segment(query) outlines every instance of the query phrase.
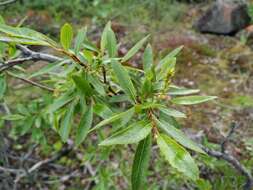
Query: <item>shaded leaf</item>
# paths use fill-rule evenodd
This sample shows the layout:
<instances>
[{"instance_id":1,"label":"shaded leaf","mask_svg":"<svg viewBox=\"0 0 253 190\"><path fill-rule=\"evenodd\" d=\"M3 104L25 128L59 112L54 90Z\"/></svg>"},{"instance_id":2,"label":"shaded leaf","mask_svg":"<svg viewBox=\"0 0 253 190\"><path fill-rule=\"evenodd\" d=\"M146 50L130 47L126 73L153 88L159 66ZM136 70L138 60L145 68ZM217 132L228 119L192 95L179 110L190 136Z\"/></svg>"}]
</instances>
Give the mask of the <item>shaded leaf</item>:
<instances>
[{"instance_id":1,"label":"shaded leaf","mask_svg":"<svg viewBox=\"0 0 253 190\"><path fill-rule=\"evenodd\" d=\"M7 88L6 77L4 74L0 74L0 100L3 98Z\"/></svg>"},{"instance_id":2,"label":"shaded leaf","mask_svg":"<svg viewBox=\"0 0 253 190\"><path fill-rule=\"evenodd\" d=\"M66 93L54 100L54 102L47 107L46 112L51 113L55 112L57 110L65 105L71 101L74 97L72 92L68 92Z\"/></svg>"},{"instance_id":3,"label":"shaded leaf","mask_svg":"<svg viewBox=\"0 0 253 190\"><path fill-rule=\"evenodd\" d=\"M140 190L144 189L143 185L146 179L147 172L149 160L150 158L151 148L152 138L151 140L151 135L148 135L146 138L139 142L137 149L135 153L132 169L131 181L132 183L132 190Z\"/></svg>"},{"instance_id":4,"label":"shaded leaf","mask_svg":"<svg viewBox=\"0 0 253 190\"><path fill-rule=\"evenodd\" d=\"M66 112L62 121L61 126L59 130L59 133L63 142L66 142L68 139L70 132L71 129L73 116L74 112L74 108L76 104L76 103L74 100L71 104L69 109L66 109Z\"/></svg>"},{"instance_id":5,"label":"shaded leaf","mask_svg":"<svg viewBox=\"0 0 253 190\"><path fill-rule=\"evenodd\" d=\"M111 64L115 75L121 87L128 96L135 102L136 102L136 91L131 80L129 75L127 71L119 62L113 61Z\"/></svg>"},{"instance_id":6,"label":"shaded leaf","mask_svg":"<svg viewBox=\"0 0 253 190\"><path fill-rule=\"evenodd\" d=\"M64 61L63 61L59 63L50 63L46 65L46 66L31 74L29 77L30 78L36 77L41 75L46 74L58 67L64 64Z\"/></svg>"},{"instance_id":7,"label":"shaded leaf","mask_svg":"<svg viewBox=\"0 0 253 190\"><path fill-rule=\"evenodd\" d=\"M91 96L93 94L93 90L87 79L87 77L85 73L79 73L81 74L76 74L72 75L73 80L77 88L86 96Z\"/></svg>"},{"instance_id":8,"label":"shaded leaf","mask_svg":"<svg viewBox=\"0 0 253 190\"><path fill-rule=\"evenodd\" d=\"M77 131L76 136L75 144L78 146L84 141L87 135L90 128L91 128L93 117L93 108L91 104L81 118Z\"/></svg>"}]
</instances>

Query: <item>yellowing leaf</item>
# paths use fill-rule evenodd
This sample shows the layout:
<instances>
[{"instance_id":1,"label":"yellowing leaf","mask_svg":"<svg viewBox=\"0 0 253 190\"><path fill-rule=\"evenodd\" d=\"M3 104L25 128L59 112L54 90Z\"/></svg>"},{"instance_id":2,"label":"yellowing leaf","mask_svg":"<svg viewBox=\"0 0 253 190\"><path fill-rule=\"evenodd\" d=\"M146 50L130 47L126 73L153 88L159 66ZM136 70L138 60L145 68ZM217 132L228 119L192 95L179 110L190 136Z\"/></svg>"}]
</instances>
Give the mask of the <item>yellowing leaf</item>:
<instances>
[{"instance_id":1,"label":"yellowing leaf","mask_svg":"<svg viewBox=\"0 0 253 190\"><path fill-rule=\"evenodd\" d=\"M73 33L72 26L70 24L66 23L65 23L61 29L60 38L61 44L64 49L67 50L70 48L73 37Z\"/></svg>"}]
</instances>

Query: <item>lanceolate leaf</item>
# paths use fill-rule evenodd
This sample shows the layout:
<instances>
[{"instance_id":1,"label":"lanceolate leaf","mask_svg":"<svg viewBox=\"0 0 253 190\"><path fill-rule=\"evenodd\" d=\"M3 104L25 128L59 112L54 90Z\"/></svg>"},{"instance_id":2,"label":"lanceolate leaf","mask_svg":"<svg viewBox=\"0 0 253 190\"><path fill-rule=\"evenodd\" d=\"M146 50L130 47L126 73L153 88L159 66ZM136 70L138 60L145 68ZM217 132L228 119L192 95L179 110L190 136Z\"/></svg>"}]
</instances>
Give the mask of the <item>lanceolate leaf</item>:
<instances>
[{"instance_id":1,"label":"lanceolate leaf","mask_svg":"<svg viewBox=\"0 0 253 190\"><path fill-rule=\"evenodd\" d=\"M101 142L99 145L106 146L114 145L119 144L129 144L136 143L143 139L150 133L152 128L150 123L148 123L145 121L141 121L136 123L135 123L119 131L110 137Z\"/></svg>"},{"instance_id":2,"label":"lanceolate leaf","mask_svg":"<svg viewBox=\"0 0 253 190\"><path fill-rule=\"evenodd\" d=\"M159 107L160 111L169 116L178 117L186 118L186 115L183 113L174 109L170 108L160 108Z\"/></svg>"},{"instance_id":3,"label":"lanceolate leaf","mask_svg":"<svg viewBox=\"0 0 253 190\"><path fill-rule=\"evenodd\" d=\"M72 92L70 92L72 91L68 92L59 97L60 98L55 99L55 101L47 107L46 112L48 113L52 113L65 105L71 101L74 97Z\"/></svg>"},{"instance_id":4,"label":"lanceolate leaf","mask_svg":"<svg viewBox=\"0 0 253 190\"><path fill-rule=\"evenodd\" d=\"M97 76L89 75L88 77L89 81L97 92L101 95L103 96L106 95L105 88L104 90L104 85L102 83L98 78Z\"/></svg>"},{"instance_id":5,"label":"lanceolate leaf","mask_svg":"<svg viewBox=\"0 0 253 190\"><path fill-rule=\"evenodd\" d=\"M90 128L91 128L93 117L93 109L91 104L83 115L79 124L76 135L76 140L75 142L78 147L85 139L87 135Z\"/></svg>"},{"instance_id":6,"label":"lanceolate leaf","mask_svg":"<svg viewBox=\"0 0 253 190\"><path fill-rule=\"evenodd\" d=\"M61 29L60 38L61 44L64 49L67 50L70 48L73 37L73 33L72 26L70 24L66 23L65 23Z\"/></svg>"},{"instance_id":7,"label":"lanceolate leaf","mask_svg":"<svg viewBox=\"0 0 253 190\"><path fill-rule=\"evenodd\" d=\"M134 108L131 108L126 111L115 115L114 115L111 117L102 121L99 123L93 128L88 132L90 132L96 130L105 125L109 124L122 118L127 116L128 115L133 113L134 112Z\"/></svg>"},{"instance_id":8,"label":"lanceolate leaf","mask_svg":"<svg viewBox=\"0 0 253 190\"><path fill-rule=\"evenodd\" d=\"M5 75L4 74L0 74L0 101L2 99L7 88L6 79Z\"/></svg>"},{"instance_id":9,"label":"lanceolate leaf","mask_svg":"<svg viewBox=\"0 0 253 190\"><path fill-rule=\"evenodd\" d=\"M149 37L149 35L145 37L134 45L123 58L122 61L123 62L125 62L129 60L132 56L136 54L147 40Z\"/></svg>"},{"instance_id":10,"label":"lanceolate leaf","mask_svg":"<svg viewBox=\"0 0 253 190\"><path fill-rule=\"evenodd\" d=\"M164 124L166 123L161 122L156 119L156 123L158 124L158 127L162 129L166 134L170 136L182 145L188 148L197 152L199 152L205 154L205 153L195 142L191 140L181 131L170 124L168 123Z\"/></svg>"},{"instance_id":11,"label":"lanceolate leaf","mask_svg":"<svg viewBox=\"0 0 253 190\"><path fill-rule=\"evenodd\" d=\"M135 102L136 102L136 91L131 80L129 75L127 71L119 62L113 61L111 64L115 75L121 87L128 96Z\"/></svg>"},{"instance_id":12,"label":"lanceolate leaf","mask_svg":"<svg viewBox=\"0 0 253 190\"><path fill-rule=\"evenodd\" d=\"M111 28L111 22L108 22L102 34L101 41L101 50L103 54L104 52L104 50L107 49L110 58L117 56L117 43L115 34Z\"/></svg>"},{"instance_id":13,"label":"lanceolate leaf","mask_svg":"<svg viewBox=\"0 0 253 190\"><path fill-rule=\"evenodd\" d=\"M33 30L27 28L21 27L14 27L8 26L4 24L0 24L0 32L2 32L6 34L6 36L0 36L7 39L8 37L10 42L12 38L14 40L13 42L20 40L19 44L20 43L26 44L25 41L29 42L37 43L37 45L53 46L57 46L56 42L49 38L45 35ZM1 40L3 40L2 38Z\"/></svg>"},{"instance_id":14,"label":"lanceolate leaf","mask_svg":"<svg viewBox=\"0 0 253 190\"><path fill-rule=\"evenodd\" d=\"M168 160L172 167L176 168L179 172L181 172L186 176L193 180L197 180L199 176L199 172L198 168L190 154L181 146L174 141L174 140L169 137L165 135L158 135L157 139L157 143L162 154L165 156L166 160Z\"/></svg>"},{"instance_id":15,"label":"lanceolate leaf","mask_svg":"<svg viewBox=\"0 0 253 190\"><path fill-rule=\"evenodd\" d=\"M94 113L103 118L104 119L108 119L106 118L112 117L113 113L109 107L104 104L96 104L93 108Z\"/></svg>"},{"instance_id":16,"label":"lanceolate leaf","mask_svg":"<svg viewBox=\"0 0 253 190\"><path fill-rule=\"evenodd\" d=\"M61 126L59 132L60 135L63 142L66 142L69 136L72 124L72 120L74 111L74 106L75 108L76 103L74 100L71 104L69 109L66 109L66 114L65 114L63 119L62 120Z\"/></svg>"},{"instance_id":17,"label":"lanceolate leaf","mask_svg":"<svg viewBox=\"0 0 253 190\"><path fill-rule=\"evenodd\" d=\"M171 85L168 91L168 94L171 95L186 95L195 94L199 92L201 90L197 89L190 89L177 87L173 85L172 87Z\"/></svg>"},{"instance_id":18,"label":"lanceolate leaf","mask_svg":"<svg viewBox=\"0 0 253 190\"><path fill-rule=\"evenodd\" d=\"M79 30L75 40L75 54L77 54L80 50L81 46L85 39L86 35L86 28L83 28Z\"/></svg>"},{"instance_id":19,"label":"lanceolate leaf","mask_svg":"<svg viewBox=\"0 0 253 190\"><path fill-rule=\"evenodd\" d=\"M8 114L10 115L6 115L2 117L1 118L1 119L11 121L21 120L25 118L23 115L17 114Z\"/></svg>"},{"instance_id":20,"label":"lanceolate leaf","mask_svg":"<svg viewBox=\"0 0 253 190\"><path fill-rule=\"evenodd\" d=\"M190 105L197 104L212 100L218 98L215 96L184 96L186 97L181 97L173 98L171 101L175 104L186 105Z\"/></svg>"},{"instance_id":21,"label":"lanceolate leaf","mask_svg":"<svg viewBox=\"0 0 253 190\"><path fill-rule=\"evenodd\" d=\"M22 38L7 36L0 36L0 41L3 42L9 42L22 44L31 45L35 45L50 46L50 44L46 42L42 41L35 40L31 39Z\"/></svg>"},{"instance_id":22,"label":"lanceolate leaf","mask_svg":"<svg viewBox=\"0 0 253 190\"><path fill-rule=\"evenodd\" d=\"M181 46L175 49L167 55L159 62L158 67L160 67L165 63L172 58L174 58L183 48L183 46Z\"/></svg>"},{"instance_id":23,"label":"lanceolate leaf","mask_svg":"<svg viewBox=\"0 0 253 190\"><path fill-rule=\"evenodd\" d=\"M144 52L143 57L143 68L145 72L146 73L150 71L153 64L153 57L152 48L150 44L148 44Z\"/></svg>"},{"instance_id":24,"label":"lanceolate leaf","mask_svg":"<svg viewBox=\"0 0 253 190\"><path fill-rule=\"evenodd\" d=\"M77 88L86 96L91 96L91 95L93 92L93 90L90 85L87 79L87 78L86 74L82 73L78 74L76 74L72 76L73 80L76 85Z\"/></svg>"},{"instance_id":25,"label":"lanceolate leaf","mask_svg":"<svg viewBox=\"0 0 253 190\"><path fill-rule=\"evenodd\" d=\"M148 167L149 159L150 159L151 147L151 143L152 143L151 139L151 135L148 135L146 138L139 142L137 149L135 153L133 165L132 170L132 174L131 178L132 184L132 190L142 190L144 189L143 185L146 180L146 175Z\"/></svg>"}]
</instances>

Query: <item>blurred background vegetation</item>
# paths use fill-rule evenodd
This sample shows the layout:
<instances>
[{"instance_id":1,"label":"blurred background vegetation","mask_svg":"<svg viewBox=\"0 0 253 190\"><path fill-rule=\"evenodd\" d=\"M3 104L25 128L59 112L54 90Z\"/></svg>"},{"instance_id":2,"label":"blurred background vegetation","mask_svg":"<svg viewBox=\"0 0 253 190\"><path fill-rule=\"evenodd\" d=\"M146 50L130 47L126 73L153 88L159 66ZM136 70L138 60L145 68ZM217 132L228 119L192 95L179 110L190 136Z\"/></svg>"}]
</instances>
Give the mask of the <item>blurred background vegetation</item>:
<instances>
[{"instance_id":1,"label":"blurred background vegetation","mask_svg":"<svg viewBox=\"0 0 253 190\"><path fill-rule=\"evenodd\" d=\"M134 42L147 34L151 34L151 40L157 59L179 45L184 45L184 49L178 58L177 73L173 83L191 88L198 88L206 94L220 97L215 103L210 103L195 107L186 107L181 109L189 115L187 119L178 121L188 135L197 134L204 135L206 146L215 148L228 133L232 121L238 122L240 126L235 132L229 145L228 150L252 171L253 164L253 39L245 30L234 36L222 36L198 33L192 27L194 22L212 1L190 0L94 0L21 0L6 6L0 6L1 14L8 24L14 25L21 23L58 39L60 27L66 22L72 23L76 31L83 26L87 26L90 38L97 42L100 33L105 24L110 20L119 40L122 44L120 51L123 55L128 48L132 46ZM114 148L109 156L107 150L97 149L91 142L87 141L86 145L75 152L61 159L57 166L62 168L62 174L52 171L48 168L42 169L46 179L33 176L23 182L23 189L84 189L88 182L92 181L91 188L96 190L128 189L130 176L132 155L127 151L123 151ZM219 190L242 189L245 179L226 163L206 156L196 157L201 170L202 181L195 183L182 179L179 174L170 169L167 164L155 158L160 154L152 154L152 161L157 163L151 165L148 178L150 186L146 189L155 190L175 190L182 189ZM53 132L48 131L41 146L37 147L33 154L36 159L48 157L61 149L63 145ZM32 148L35 143L40 143L35 136L31 142L27 135L19 137L10 129L6 129L2 124L3 133L15 140L15 144L10 145L15 156L22 156ZM13 109L17 105L11 105L18 99L23 104L22 99L39 90L34 88L21 86L14 89L8 96L8 105ZM69 180L61 182L58 177L70 173L76 169L85 167L88 160L96 171L100 169L98 174L79 177L71 176ZM40 109L36 102L29 102L32 111ZM253 5L248 1L249 13L253 19ZM141 55L137 55L133 63L138 64ZM95 152L97 156L91 158L89 152ZM31 65L31 72L37 69ZM50 51L45 48L40 51ZM46 100L47 95L43 94ZM126 148L131 150L131 146ZM111 158L107 162L106 158Z\"/></svg>"}]
</instances>

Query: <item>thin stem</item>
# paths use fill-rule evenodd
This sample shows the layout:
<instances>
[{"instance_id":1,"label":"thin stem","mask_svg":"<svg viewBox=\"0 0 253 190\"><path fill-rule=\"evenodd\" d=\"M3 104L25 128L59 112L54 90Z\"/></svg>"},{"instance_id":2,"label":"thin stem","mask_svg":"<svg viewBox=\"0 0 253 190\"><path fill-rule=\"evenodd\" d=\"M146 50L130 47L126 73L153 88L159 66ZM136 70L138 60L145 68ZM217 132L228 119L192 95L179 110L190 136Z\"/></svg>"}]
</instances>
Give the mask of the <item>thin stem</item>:
<instances>
[{"instance_id":1,"label":"thin stem","mask_svg":"<svg viewBox=\"0 0 253 190\"><path fill-rule=\"evenodd\" d=\"M11 76L21 80L32 85L48 91L53 92L54 92L54 89L43 85L34 81L28 79L15 75L14 75L9 72L6 73Z\"/></svg>"}]
</instances>

